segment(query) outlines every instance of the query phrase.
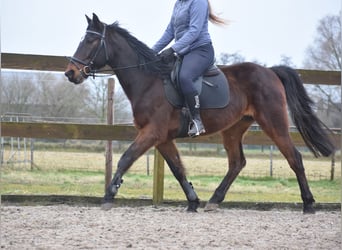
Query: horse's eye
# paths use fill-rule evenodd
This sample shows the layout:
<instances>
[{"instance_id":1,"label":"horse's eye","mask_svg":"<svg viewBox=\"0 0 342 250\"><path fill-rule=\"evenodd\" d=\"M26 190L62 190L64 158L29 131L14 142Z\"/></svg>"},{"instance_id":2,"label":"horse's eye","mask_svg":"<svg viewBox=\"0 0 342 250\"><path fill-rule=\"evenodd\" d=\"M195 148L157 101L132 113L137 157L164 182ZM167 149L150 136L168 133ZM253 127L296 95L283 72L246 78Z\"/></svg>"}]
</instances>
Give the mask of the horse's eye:
<instances>
[{"instance_id":1,"label":"horse's eye","mask_svg":"<svg viewBox=\"0 0 342 250\"><path fill-rule=\"evenodd\" d=\"M87 43L92 43L98 38L94 37L88 35L84 37L84 41Z\"/></svg>"}]
</instances>

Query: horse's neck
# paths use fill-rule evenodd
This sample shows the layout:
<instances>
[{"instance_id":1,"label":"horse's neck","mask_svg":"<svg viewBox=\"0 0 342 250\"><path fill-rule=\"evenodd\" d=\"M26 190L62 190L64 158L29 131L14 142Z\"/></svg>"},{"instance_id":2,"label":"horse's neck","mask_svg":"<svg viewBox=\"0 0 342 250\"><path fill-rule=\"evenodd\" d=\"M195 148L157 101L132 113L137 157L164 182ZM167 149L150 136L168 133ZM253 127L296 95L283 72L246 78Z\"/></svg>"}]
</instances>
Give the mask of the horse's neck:
<instances>
[{"instance_id":1,"label":"horse's neck","mask_svg":"<svg viewBox=\"0 0 342 250\"><path fill-rule=\"evenodd\" d=\"M123 70L119 70L116 74L119 81L126 95L131 102L133 102L136 100L141 98L146 93L148 88L153 84L149 79L144 72L138 69L124 69Z\"/></svg>"},{"instance_id":2,"label":"horse's neck","mask_svg":"<svg viewBox=\"0 0 342 250\"><path fill-rule=\"evenodd\" d=\"M139 69L139 62L138 55L133 50L124 38L119 35L111 35L111 40L108 47L111 53L109 54L110 64L116 74L125 93L129 100L132 102L138 98L139 99L145 94L146 90L152 86L154 82L151 77L148 73L141 69Z\"/></svg>"},{"instance_id":3,"label":"horse's neck","mask_svg":"<svg viewBox=\"0 0 342 250\"><path fill-rule=\"evenodd\" d=\"M134 87L136 84L133 79L129 79L128 75L123 72L126 70L120 70L115 72L116 74L120 84L124 92L130 101L133 97L134 91L133 92ZM126 71L128 71L127 69Z\"/></svg>"},{"instance_id":4,"label":"horse's neck","mask_svg":"<svg viewBox=\"0 0 342 250\"><path fill-rule=\"evenodd\" d=\"M136 76L136 73L137 69L131 68L129 67L136 65L137 63L132 60L128 60L126 56L122 53L119 51L112 55L110 55L110 65L112 68L119 81L119 82L123 89L126 95L130 100L133 96L134 91L133 90L135 85L137 85L135 74Z\"/></svg>"}]
</instances>

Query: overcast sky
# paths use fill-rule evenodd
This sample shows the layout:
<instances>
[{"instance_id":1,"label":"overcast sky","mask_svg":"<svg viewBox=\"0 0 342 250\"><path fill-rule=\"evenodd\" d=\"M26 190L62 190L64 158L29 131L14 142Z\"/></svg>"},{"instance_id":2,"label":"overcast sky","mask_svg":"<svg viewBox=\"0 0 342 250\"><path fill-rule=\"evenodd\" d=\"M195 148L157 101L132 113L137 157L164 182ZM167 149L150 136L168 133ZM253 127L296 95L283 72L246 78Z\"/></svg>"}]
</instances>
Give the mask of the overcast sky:
<instances>
[{"instance_id":1,"label":"overcast sky","mask_svg":"<svg viewBox=\"0 0 342 250\"><path fill-rule=\"evenodd\" d=\"M94 11L104 23L112 23L118 21L135 36L149 46L153 45L163 32L169 20L175 0L53 0L0 0L1 16L1 52L68 56L73 54L86 28L85 14L91 16ZM305 54L305 49L313 42L319 20L328 15L338 15L341 8L341 0L210 0L214 11L222 17L231 21L230 25L224 27L210 26L210 31L217 56L221 53L233 53L237 52L249 60L256 60L269 66L279 63L282 55L290 57L295 66L301 67Z\"/></svg>"}]
</instances>

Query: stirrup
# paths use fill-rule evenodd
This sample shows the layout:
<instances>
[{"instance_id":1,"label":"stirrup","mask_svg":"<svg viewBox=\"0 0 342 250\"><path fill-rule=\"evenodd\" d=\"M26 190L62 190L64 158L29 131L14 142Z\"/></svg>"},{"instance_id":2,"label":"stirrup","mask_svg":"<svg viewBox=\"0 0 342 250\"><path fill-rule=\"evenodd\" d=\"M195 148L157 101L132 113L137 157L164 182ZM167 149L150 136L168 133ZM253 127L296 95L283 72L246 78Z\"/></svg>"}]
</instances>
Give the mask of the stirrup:
<instances>
[{"instance_id":1,"label":"stirrup","mask_svg":"<svg viewBox=\"0 0 342 250\"><path fill-rule=\"evenodd\" d=\"M189 137L195 137L200 135L201 134L206 132L204 127L201 121L199 120L192 120L192 121L189 125L188 133Z\"/></svg>"}]
</instances>

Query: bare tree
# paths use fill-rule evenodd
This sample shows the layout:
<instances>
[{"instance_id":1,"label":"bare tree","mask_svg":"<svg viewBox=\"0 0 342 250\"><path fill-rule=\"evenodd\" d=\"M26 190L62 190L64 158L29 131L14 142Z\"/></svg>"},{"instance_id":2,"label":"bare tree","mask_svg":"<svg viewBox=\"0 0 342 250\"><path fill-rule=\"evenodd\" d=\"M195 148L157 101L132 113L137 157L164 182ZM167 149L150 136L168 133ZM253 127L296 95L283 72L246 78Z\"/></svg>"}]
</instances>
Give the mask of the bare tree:
<instances>
[{"instance_id":1,"label":"bare tree","mask_svg":"<svg viewBox=\"0 0 342 250\"><path fill-rule=\"evenodd\" d=\"M231 54L227 53L221 53L218 60L217 61L218 64L226 65L231 64L240 63L245 61L245 58L241 55L238 53L236 52Z\"/></svg>"},{"instance_id":2,"label":"bare tree","mask_svg":"<svg viewBox=\"0 0 342 250\"><path fill-rule=\"evenodd\" d=\"M87 82L89 85L89 94L87 98L87 105L88 113L98 118L101 122L105 122L107 116L107 112L108 80L107 78L98 78L96 79L91 79ZM116 79L115 83L114 104L114 123L132 123L132 116L129 102L122 89L117 79Z\"/></svg>"},{"instance_id":3,"label":"bare tree","mask_svg":"<svg viewBox=\"0 0 342 250\"><path fill-rule=\"evenodd\" d=\"M317 28L317 33L312 45L309 46L306 51L306 57L304 61L304 68L310 69L331 70L341 70L342 68L341 27L341 19L340 15L328 15L319 21ZM321 119L325 121L328 126L339 127L341 126L341 86L335 86L315 85L309 89L311 89L310 93L317 104L317 112Z\"/></svg>"},{"instance_id":4,"label":"bare tree","mask_svg":"<svg viewBox=\"0 0 342 250\"><path fill-rule=\"evenodd\" d=\"M36 104L38 95L36 91L37 87L35 83L32 81L32 77L30 74L23 72L2 72L1 79L2 83L1 96L1 112L2 114L10 112L11 113L30 113L29 109L27 105L30 104Z\"/></svg>"},{"instance_id":5,"label":"bare tree","mask_svg":"<svg viewBox=\"0 0 342 250\"><path fill-rule=\"evenodd\" d=\"M39 101L40 104L44 105L45 108L40 112L42 116L65 118L69 118L82 117L86 116L86 107L85 100L89 92L85 85L83 86L77 86L77 88L73 85L67 82L62 75L40 73L35 75L38 83L40 96Z\"/></svg>"},{"instance_id":6,"label":"bare tree","mask_svg":"<svg viewBox=\"0 0 342 250\"><path fill-rule=\"evenodd\" d=\"M40 72L11 71L2 73L1 104L1 113L27 113L35 116L50 117L78 117L86 116L85 109L85 101L88 91L85 86L80 86L79 88L75 88L72 84L68 83L61 74L46 73Z\"/></svg>"},{"instance_id":7,"label":"bare tree","mask_svg":"<svg viewBox=\"0 0 342 250\"><path fill-rule=\"evenodd\" d=\"M295 64L292 62L292 58L288 56L284 55L281 55L281 59L280 63L281 65L285 65L291 67L296 68Z\"/></svg>"},{"instance_id":8,"label":"bare tree","mask_svg":"<svg viewBox=\"0 0 342 250\"><path fill-rule=\"evenodd\" d=\"M106 114L108 85L107 83L107 79L101 78L95 79L91 79L91 78L87 81L89 92L89 94L86 101L87 105L88 113L96 117L103 123L106 121Z\"/></svg>"},{"instance_id":9,"label":"bare tree","mask_svg":"<svg viewBox=\"0 0 342 250\"><path fill-rule=\"evenodd\" d=\"M335 70L342 70L341 62L342 64L341 39L341 20L340 15L328 15L319 21L317 29L316 37L312 45L309 46L306 51L306 57L304 61L304 67L310 69Z\"/></svg>"}]
</instances>

